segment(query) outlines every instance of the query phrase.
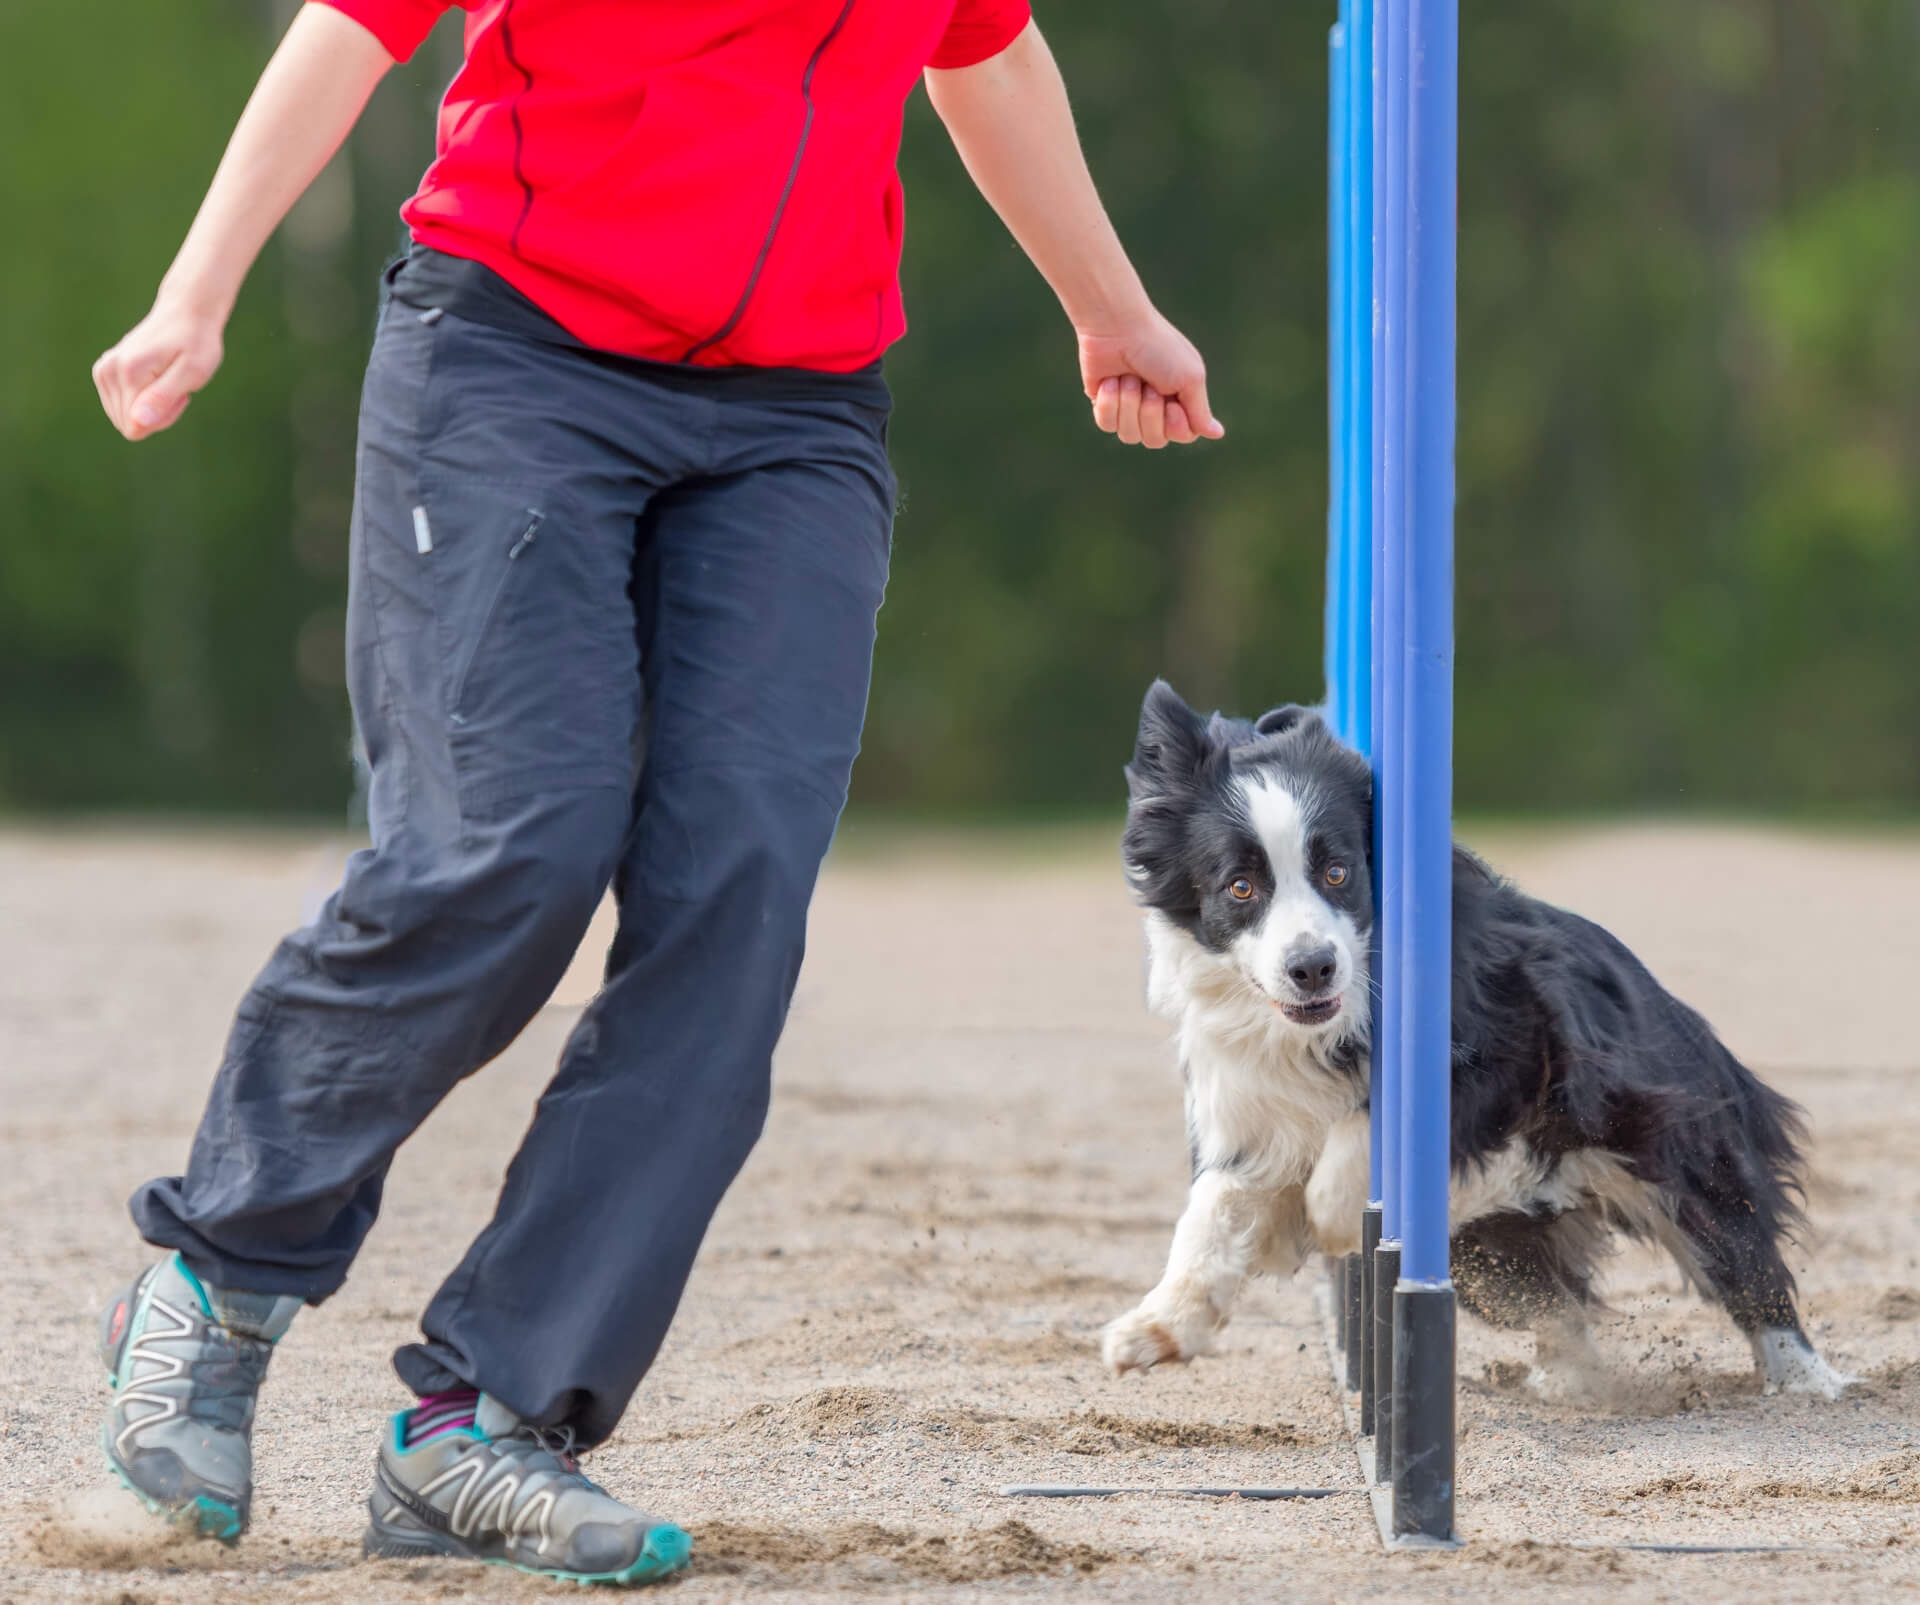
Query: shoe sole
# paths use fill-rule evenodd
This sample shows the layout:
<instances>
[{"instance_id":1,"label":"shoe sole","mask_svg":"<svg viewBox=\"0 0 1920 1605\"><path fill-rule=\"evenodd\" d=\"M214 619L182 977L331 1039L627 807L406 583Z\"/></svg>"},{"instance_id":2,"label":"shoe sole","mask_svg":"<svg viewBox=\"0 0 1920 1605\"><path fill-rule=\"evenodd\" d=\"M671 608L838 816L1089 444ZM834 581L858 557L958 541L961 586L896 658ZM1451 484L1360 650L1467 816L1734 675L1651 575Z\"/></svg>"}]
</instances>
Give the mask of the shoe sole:
<instances>
[{"instance_id":1,"label":"shoe sole","mask_svg":"<svg viewBox=\"0 0 1920 1605\"><path fill-rule=\"evenodd\" d=\"M110 1453L105 1453L106 1464L117 1482L138 1500L145 1509L168 1527L192 1537L214 1541L228 1548L236 1547L247 1526L239 1511L231 1505L202 1493L184 1506L170 1507L163 1505L136 1484Z\"/></svg>"},{"instance_id":2,"label":"shoe sole","mask_svg":"<svg viewBox=\"0 0 1920 1605\"><path fill-rule=\"evenodd\" d=\"M401 1533L375 1522L369 1524L363 1539L363 1552L368 1558L385 1559L449 1558L503 1566L529 1575L586 1586L633 1586L659 1581L685 1568L691 1559L692 1540L684 1530L667 1524L650 1529L639 1557L625 1569L604 1573L587 1573L527 1566L499 1557L476 1554L450 1535L413 1531Z\"/></svg>"}]
</instances>

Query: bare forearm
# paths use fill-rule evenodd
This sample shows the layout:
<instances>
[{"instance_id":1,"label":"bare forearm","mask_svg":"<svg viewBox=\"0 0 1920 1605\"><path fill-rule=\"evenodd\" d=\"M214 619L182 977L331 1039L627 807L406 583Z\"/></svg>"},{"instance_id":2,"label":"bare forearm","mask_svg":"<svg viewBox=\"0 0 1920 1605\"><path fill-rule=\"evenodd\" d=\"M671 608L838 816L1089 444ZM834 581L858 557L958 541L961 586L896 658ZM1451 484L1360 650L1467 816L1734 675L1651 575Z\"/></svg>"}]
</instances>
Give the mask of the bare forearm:
<instances>
[{"instance_id":1,"label":"bare forearm","mask_svg":"<svg viewBox=\"0 0 1920 1605\"><path fill-rule=\"evenodd\" d=\"M245 108L199 212L161 288L162 298L176 298L224 318L265 241L344 141L392 61L370 33L329 6L307 4L297 16Z\"/></svg>"},{"instance_id":2,"label":"bare forearm","mask_svg":"<svg viewBox=\"0 0 1920 1605\"><path fill-rule=\"evenodd\" d=\"M171 426L223 361L223 330L244 279L265 242L345 139L392 60L371 33L329 6L309 3L297 16L248 102L197 216L146 317L95 363L92 375L109 420L129 439L138 440Z\"/></svg>"},{"instance_id":3,"label":"bare forearm","mask_svg":"<svg viewBox=\"0 0 1920 1605\"><path fill-rule=\"evenodd\" d=\"M1141 315L1150 303L1099 198L1078 141L1065 86L1053 56L1036 25L1031 24L1004 52L974 67L926 73L928 93L974 182L1049 283L1076 328L1098 327Z\"/></svg>"},{"instance_id":4,"label":"bare forearm","mask_svg":"<svg viewBox=\"0 0 1920 1605\"><path fill-rule=\"evenodd\" d=\"M1205 365L1195 347L1154 308L1100 201L1083 155L1060 72L1038 28L1031 23L998 55L967 68L927 71L928 92L974 182L1055 291L1077 335L1082 382L1098 427L1129 443L1156 447L1220 436L1224 431L1207 402Z\"/></svg>"}]
</instances>

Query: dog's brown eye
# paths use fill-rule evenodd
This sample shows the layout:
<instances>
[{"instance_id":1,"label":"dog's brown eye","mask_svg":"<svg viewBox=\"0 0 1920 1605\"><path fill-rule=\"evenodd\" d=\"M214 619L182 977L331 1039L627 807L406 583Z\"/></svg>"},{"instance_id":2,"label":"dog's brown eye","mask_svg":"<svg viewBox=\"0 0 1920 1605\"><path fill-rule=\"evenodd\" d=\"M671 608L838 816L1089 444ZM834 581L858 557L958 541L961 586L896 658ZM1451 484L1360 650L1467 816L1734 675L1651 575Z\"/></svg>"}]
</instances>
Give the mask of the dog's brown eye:
<instances>
[{"instance_id":1,"label":"dog's brown eye","mask_svg":"<svg viewBox=\"0 0 1920 1605\"><path fill-rule=\"evenodd\" d=\"M1337 887L1345 883L1348 877L1348 870L1342 863L1332 863L1325 869L1325 878L1327 885Z\"/></svg>"},{"instance_id":2,"label":"dog's brown eye","mask_svg":"<svg viewBox=\"0 0 1920 1605\"><path fill-rule=\"evenodd\" d=\"M1230 894L1235 900L1244 901L1250 900L1254 894L1254 887L1248 879L1242 877L1234 880L1228 888Z\"/></svg>"}]
</instances>

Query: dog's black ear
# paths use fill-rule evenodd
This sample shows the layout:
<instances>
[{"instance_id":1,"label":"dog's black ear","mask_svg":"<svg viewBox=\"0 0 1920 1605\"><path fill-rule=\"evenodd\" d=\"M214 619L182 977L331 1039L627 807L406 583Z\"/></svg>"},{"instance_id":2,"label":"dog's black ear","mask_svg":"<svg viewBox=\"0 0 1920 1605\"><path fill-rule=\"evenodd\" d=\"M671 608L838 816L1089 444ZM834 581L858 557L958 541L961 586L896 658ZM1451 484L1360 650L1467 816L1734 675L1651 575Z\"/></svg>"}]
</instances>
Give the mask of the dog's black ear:
<instances>
[{"instance_id":1,"label":"dog's black ear","mask_svg":"<svg viewBox=\"0 0 1920 1605\"><path fill-rule=\"evenodd\" d=\"M1135 798L1159 794L1191 782L1213 745L1207 721L1195 713L1165 680L1156 680L1144 698L1133 760L1126 770L1130 795Z\"/></svg>"},{"instance_id":2,"label":"dog's black ear","mask_svg":"<svg viewBox=\"0 0 1920 1605\"><path fill-rule=\"evenodd\" d=\"M1274 708L1259 717L1254 726L1255 733L1262 737L1283 734L1307 720L1318 717L1315 710L1295 704L1286 704Z\"/></svg>"}]
</instances>

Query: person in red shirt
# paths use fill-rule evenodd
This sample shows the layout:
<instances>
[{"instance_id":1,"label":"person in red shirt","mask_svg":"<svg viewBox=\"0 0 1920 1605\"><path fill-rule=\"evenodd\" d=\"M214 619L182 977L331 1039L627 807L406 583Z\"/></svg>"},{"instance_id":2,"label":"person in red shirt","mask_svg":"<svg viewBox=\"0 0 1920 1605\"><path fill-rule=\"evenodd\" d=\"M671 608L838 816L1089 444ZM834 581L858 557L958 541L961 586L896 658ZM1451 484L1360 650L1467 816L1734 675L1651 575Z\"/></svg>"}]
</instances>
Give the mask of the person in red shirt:
<instances>
[{"instance_id":1,"label":"person in red shirt","mask_svg":"<svg viewBox=\"0 0 1920 1605\"><path fill-rule=\"evenodd\" d=\"M349 692L371 771L370 840L314 922L284 939L242 1001L184 1174L147 1183L131 1202L143 1237L169 1253L109 1303L101 1338L115 1389L104 1436L112 1470L160 1517L231 1543L250 1519L253 1404L273 1348L299 1308L336 1292L374 1220L392 1154L455 1084L503 1050L549 997L609 885L620 913L603 989L578 1021L485 1229L433 1299L395 1367L416 1398L382 1433L365 1543L370 1554L488 1559L578 1581L645 1582L686 1564L688 1535L623 1504L580 1473L575 1455L610 1435L661 1345L711 1215L759 1134L817 872L843 805L864 714L896 489L886 455L885 349L906 329L897 278L904 212L895 163L906 96L923 80L971 175L1058 295L1078 340L1080 378L1098 427L1148 449L1219 437L1199 354L1152 305L1101 207L1075 137L1064 85L1024 0L466 0L466 59L442 106L435 159L404 212L414 243L390 271L362 403L348 610ZM448 0L315 0L300 12L261 80L151 311L93 370L108 417L132 441L173 426L220 365L227 313L262 243L343 141L383 73L417 49Z\"/></svg>"}]
</instances>

